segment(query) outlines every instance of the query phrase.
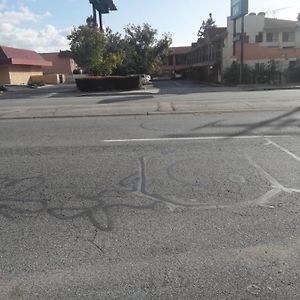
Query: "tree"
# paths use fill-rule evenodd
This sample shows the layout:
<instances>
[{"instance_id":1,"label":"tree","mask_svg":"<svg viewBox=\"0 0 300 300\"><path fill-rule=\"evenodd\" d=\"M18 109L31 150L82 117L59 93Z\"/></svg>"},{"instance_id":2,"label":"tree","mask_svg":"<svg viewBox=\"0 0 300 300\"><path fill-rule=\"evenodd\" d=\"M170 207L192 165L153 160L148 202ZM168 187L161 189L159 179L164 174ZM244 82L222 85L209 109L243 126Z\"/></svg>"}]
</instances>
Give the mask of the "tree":
<instances>
[{"instance_id":1,"label":"tree","mask_svg":"<svg viewBox=\"0 0 300 300\"><path fill-rule=\"evenodd\" d=\"M108 51L108 40L106 36L96 28L88 25L82 25L77 28L74 28L70 35L67 37L70 41L70 46L73 57L79 67L86 71L87 73L95 75L110 75L117 66L123 62L123 56L122 52L112 52Z\"/></svg>"},{"instance_id":2,"label":"tree","mask_svg":"<svg viewBox=\"0 0 300 300\"><path fill-rule=\"evenodd\" d=\"M209 28L215 28L216 26L214 19L213 21L212 13L209 13L209 18L205 21L203 20L202 24L198 32L198 42L206 38L207 38L207 33Z\"/></svg>"},{"instance_id":3,"label":"tree","mask_svg":"<svg viewBox=\"0 0 300 300\"><path fill-rule=\"evenodd\" d=\"M95 27L94 20L93 16L92 15L90 16L86 19L87 26L90 27Z\"/></svg>"},{"instance_id":4,"label":"tree","mask_svg":"<svg viewBox=\"0 0 300 300\"><path fill-rule=\"evenodd\" d=\"M157 39L157 30L152 28L149 24L143 24L143 26L128 25L125 29L125 36L124 41L122 46L125 53L124 63L117 69L118 73L123 75L128 74L152 74L158 71L162 62L162 57L165 50L169 47L172 42L171 36L168 34L164 34L161 39Z\"/></svg>"},{"instance_id":5,"label":"tree","mask_svg":"<svg viewBox=\"0 0 300 300\"><path fill-rule=\"evenodd\" d=\"M300 13L298 13L297 19L300 24Z\"/></svg>"}]
</instances>

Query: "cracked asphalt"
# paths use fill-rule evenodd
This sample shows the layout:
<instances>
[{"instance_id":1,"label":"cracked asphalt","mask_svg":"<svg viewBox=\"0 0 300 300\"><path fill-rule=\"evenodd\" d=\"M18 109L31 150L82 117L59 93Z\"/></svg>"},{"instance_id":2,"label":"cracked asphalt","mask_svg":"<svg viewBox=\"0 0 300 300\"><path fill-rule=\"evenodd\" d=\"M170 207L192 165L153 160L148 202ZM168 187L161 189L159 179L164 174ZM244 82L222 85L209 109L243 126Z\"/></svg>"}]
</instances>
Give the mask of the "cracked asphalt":
<instances>
[{"instance_id":1,"label":"cracked asphalt","mask_svg":"<svg viewBox=\"0 0 300 300\"><path fill-rule=\"evenodd\" d=\"M142 116L21 120L0 120L0 299L300 299L300 145L299 138L300 114L297 107L282 111Z\"/></svg>"}]
</instances>

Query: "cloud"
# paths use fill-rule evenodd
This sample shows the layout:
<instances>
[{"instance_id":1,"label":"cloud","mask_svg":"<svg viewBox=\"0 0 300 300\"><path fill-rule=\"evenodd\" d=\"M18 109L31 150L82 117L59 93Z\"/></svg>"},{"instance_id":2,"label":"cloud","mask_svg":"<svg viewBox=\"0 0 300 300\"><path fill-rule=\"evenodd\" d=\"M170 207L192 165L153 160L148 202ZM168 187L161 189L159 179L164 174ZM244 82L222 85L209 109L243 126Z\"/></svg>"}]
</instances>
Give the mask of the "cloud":
<instances>
[{"instance_id":1,"label":"cloud","mask_svg":"<svg viewBox=\"0 0 300 300\"><path fill-rule=\"evenodd\" d=\"M52 25L46 25L44 28L38 29L30 27L30 22L37 26L39 21L51 15L49 11L41 15L35 14L25 7L22 7L18 10L12 11L14 10L0 12L0 17L1 21L0 26L0 40L2 45L3 45L34 50L40 52L51 52L69 48L69 43L66 37L71 31L71 28L59 29ZM0 4L4 4L3 0Z\"/></svg>"},{"instance_id":2,"label":"cloud","mask_svg":"<svg viewBox=\"0 0 300 300\"><path fill-rule=\"evenodd\" d=\"M1 22L15 24L20 24L26 22L36 22L46 17L50 16L50 12L46 12L45 14L41 15L35 14L30 11L27 7L22 7L17 11L6 11L2 13L0 11L0 16Z\"/></svg>"}]
</instances>

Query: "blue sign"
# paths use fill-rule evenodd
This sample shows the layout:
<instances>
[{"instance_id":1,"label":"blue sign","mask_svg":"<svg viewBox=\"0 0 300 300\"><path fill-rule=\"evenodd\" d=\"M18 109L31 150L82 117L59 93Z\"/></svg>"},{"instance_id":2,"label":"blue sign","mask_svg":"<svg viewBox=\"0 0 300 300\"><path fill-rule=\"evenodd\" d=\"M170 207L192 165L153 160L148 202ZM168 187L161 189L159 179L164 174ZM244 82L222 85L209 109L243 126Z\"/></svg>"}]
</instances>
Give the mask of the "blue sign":
<instances>
[{"instance_id":1,"label":"blue sign","mask_svg":"<svg viewBox=\"0 0 300 300\"><path fill-rule=\"evenodd\" d=\"M231 0L231 19L234 20L246 15L247 13L248 15L248 0Z\"/></svg>"}]
</instances>

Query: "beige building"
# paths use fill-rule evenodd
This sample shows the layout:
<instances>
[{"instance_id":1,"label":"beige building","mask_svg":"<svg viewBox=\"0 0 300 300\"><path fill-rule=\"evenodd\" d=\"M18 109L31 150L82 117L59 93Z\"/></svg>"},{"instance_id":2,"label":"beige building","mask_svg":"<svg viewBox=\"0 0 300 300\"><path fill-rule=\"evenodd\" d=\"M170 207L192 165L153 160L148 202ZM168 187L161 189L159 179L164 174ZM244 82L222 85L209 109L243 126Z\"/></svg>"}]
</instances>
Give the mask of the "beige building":
<instances>
[{"instance_id":1,"label":"beige building","mask_svg":"<svg viewBox=\"0 0 300 300\"><path fill-rule=\"evenodd\" d=\"M245 51L244 56L245 63L254 68L258 64L267 63L271 60L275 61L277 70L284 72L290 66L296 63L296 62L300 57L300 26L299 22L295 21L267 18L264 13L255 14L255 12L245 16L245 43L244 47ZM228 35L225 40L223 52L223 69L230 67L233 62L240 62L240 43L236 42L236 54L234 57L233 25L233 21L228 17L227 24ZM241 20L237 20L237 34L241 33Z\"/></svg>"},{"instance_id":2,"label":"beige building","mask_svg":"<svg viewBox=\"0 0 300 300\"><path fill-rule=\"evenodd\" d=\"M43 75L42 67L47 66L51 66L52 63L44 59L34 51L14 48L4 46L0 46L0 84L9 84L14 85L27 84L32 76L37 76Z\"/></svg>"}]
</instances>

